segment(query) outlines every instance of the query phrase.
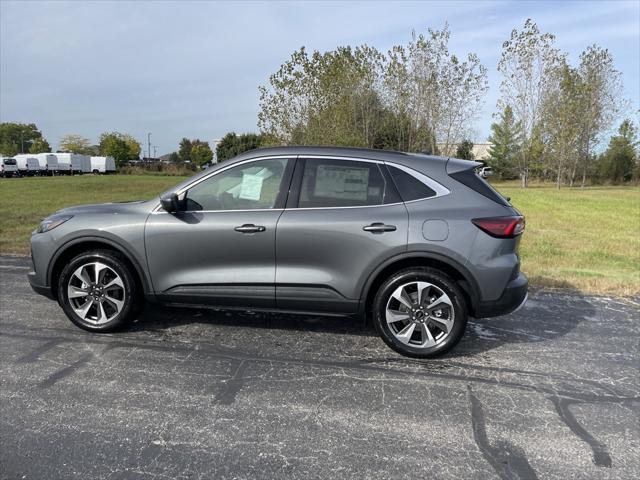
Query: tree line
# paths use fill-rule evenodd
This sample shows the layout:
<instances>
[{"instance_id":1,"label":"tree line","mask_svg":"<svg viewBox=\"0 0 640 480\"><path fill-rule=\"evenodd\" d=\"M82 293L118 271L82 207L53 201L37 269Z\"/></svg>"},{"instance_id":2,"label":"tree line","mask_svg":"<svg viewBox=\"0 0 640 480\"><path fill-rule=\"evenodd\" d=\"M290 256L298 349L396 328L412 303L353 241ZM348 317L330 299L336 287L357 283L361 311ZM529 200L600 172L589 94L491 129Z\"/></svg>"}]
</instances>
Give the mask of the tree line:
<instances>
[{"instance_id":1,"label":"tree line","mask_svg":"<svg viewBox=\"0 0 640 480\"><path fill-rule=\"evenodd\" d=\"M72 134L65 135L60 139L58 151L96 156L109 156L113 157L118 167L124 166L131 160L138 160L141 152L141 145L132 135L117 132L104 132L99 137L98 144L92 144L90 140L80 135ZM51 147L35 124L23 124L8 122L0 123L0 155L11 156L21 153L47 153L52 151Z\"/></svg>"},{"instance_id":2,"label":"tree line","mask_svg":"<svg viewBox=\"0 0 640 480\"><path fill-rule=\"evenodd\" d=\"M249 149L274 145L329 145L363 147L455 156L473 160L473 129L488 89L487 70L475 53L468 53L460 57L449 51L451 33L447 24L440 30L427 29L426 34L413 33L406 44L396 45L384 53L369 45L343 46L327 52L296 50L259 89L258 133L227 133L216 146L217 161L223 161ZM555 35L541 32L530 18L504 41L497 69L501 77L498 111L488 139L491 145L487 162L500 179L520 179L523 188L533 179L556 182L557 186L604 182L621 182L640 178L637 127L623 116L629 111L629 102L623 98L622 75L615 67L611 52L593 44L582 52L577 65L572 65L567 55L555 46ZM131 135L115 132L107 132L100 135L98 146L78 135L67 135L60 140L60 150L113 156L119 166L139 157L142 147ZM0 153L7 155L18 153L50 151L50 146L34 124L2 123L0 127ZM176 150L165 157L172 162L188 162L198 166L209 164L215 156L208 142L184 137Z\"/></svg>"},{"instance_id":3,"label":"tree line","mask_svg":"<svg viewBox=\"0 0 640 480\"><path fill-rule=\"evenodd\" d=\"M429 29L425 35L414 33L407 44L394 46L385 54L370 46L342 47L323 53L299 49L259 88L260 100L258 123L264 145L341 145L449 155L472 159L473 127L488 88L487 71L474 52L459 58L449 51L450 31L446 24L442 30ZM503 44L498 70L501 76L498 121L492 125L489 164L501 178L520 178L524 187L533 178L571 186L589 181L625 181L638 176L638 153L635 125L626 119L604 153L598 155L614 125L629 108L622 95L622 79L609 51L596 45L589 46L580 56L578 65L571 65L567 55L555 47L555 35L540 32L533 20L527 20L521 30L515 29Z\"/></svg>"}]
</instances>

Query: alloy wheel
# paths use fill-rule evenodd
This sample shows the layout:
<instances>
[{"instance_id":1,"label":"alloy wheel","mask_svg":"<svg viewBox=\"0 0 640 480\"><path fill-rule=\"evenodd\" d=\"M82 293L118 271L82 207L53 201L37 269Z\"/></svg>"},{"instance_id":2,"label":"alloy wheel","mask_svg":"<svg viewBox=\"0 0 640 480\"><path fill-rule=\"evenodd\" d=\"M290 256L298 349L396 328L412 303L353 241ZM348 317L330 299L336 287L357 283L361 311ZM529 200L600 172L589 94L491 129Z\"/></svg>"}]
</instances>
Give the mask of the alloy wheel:
<instances>
[{"instance_id":1,"label":"alloy wheel","mask_svg":"<svg viewBox=\"0 0 640 480\"><path fill-rule=\"evenodd\" d=\"M71 306L75 312L82 320L95 325L104 324L114 319L123 309L125 302L125 290L123 280L112 267L100 262L91 262L83 265L76 269L70 277L67 287L67 295Z\"/></svg>"},{"instance_id":2,"label":"alloy wheel","mask_svg":"<svg viewBox=\"0 0 640 480\"><path fill-rule=\"evenodd\" d=\"M454 307L450 298L441 288L428 282L420 281L414 281L400 286L392 293L387 303L385 311L385 318L389 328L397 340L406 345L416 348L429 348L441 344L449 335L453 327L455 319Z\"/></svg>"}]
</instances>

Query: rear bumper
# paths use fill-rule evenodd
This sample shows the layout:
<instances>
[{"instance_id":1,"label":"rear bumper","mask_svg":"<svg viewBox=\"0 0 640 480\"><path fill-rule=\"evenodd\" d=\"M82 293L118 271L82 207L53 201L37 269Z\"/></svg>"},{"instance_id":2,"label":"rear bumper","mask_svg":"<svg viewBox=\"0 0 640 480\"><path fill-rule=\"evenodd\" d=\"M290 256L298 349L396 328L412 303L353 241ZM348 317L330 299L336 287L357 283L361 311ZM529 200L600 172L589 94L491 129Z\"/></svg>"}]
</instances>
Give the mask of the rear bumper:
<instances>
[{"instance_id":1,"label":"rear bumper","mask_svg":"<svg viewBox=\"0 0 640 480\"><path fill-rule=\"evenodd\" d=\"M508 283L503 293L498 300L487 302L480 302L475 312L476 318L492 317L509 314L517 310L526 302L528 287L528 279L524 274L519 273L518 277Z\"/></svg>"}]
</instances>

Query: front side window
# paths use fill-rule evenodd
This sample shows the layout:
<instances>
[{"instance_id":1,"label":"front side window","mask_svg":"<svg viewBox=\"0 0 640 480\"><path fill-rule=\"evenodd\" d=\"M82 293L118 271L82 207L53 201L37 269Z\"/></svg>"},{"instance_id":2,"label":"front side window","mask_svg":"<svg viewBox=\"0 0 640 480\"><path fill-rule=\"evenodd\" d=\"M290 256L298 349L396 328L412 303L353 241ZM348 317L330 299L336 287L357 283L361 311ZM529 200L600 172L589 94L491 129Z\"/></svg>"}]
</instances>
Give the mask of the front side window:
<instances>
[{"instance_id":1,"label":"front side window","mask_svg":"<svg viewBox=\"0 0 640 480\"><path fill-rule=\"evenodd\" d=\"M189 189L186 194L185 203L186 211L209 210L233 210L274 209L281 192L285 169L288 161L287 159L270 159L257 161L231 168L213 176Z\"/></svg>"},{"instance_id":2,"label":"front side window","mask_svg":"<svg viewBox=\"0 0 640 480\"><path fill-rule=\"evenodd\" d=\"M385 203L385 196L387 192L387 183L376 163L328 159L306 159L303 175L298 206L302 208L364 206L381 205Z\"/></svg>"}]
</instances>

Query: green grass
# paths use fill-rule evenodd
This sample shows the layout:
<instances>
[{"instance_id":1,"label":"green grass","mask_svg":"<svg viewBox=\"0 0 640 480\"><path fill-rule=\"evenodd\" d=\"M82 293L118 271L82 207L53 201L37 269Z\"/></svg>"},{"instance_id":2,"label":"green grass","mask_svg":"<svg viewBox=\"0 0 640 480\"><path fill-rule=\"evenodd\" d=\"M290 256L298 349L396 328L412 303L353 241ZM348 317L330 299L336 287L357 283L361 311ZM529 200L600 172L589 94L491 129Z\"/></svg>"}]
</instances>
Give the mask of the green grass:
<instances>
[{"instance_id":1,"label":"green grass","mask_svg":"<svg viewBox=\"0 0 640 480\"><path fill-rule=\"evenodd\" d=\"M30 234L44 217L64 207L81 204L150 199L179 182L186 177L141 175L116 175L104 176L85 175L69 177L41 177L0 179L0 194L4 201L0 207L0 253L28 254Z\"/></svg>"},{"instance_id":2,"label":"green grass","mask_svg":"<svg viewBox=\"0 0 640 480\"><path fill-rule=\"evenodd\" d=\"M533 286L577 289L585 292L636 296L640 294L640 187L607 187L557 190L552 186L536 186L523 190L512 183L496 185L527 218L527 228L521 244L522 268L529 276ZM29 254L28 242L30 234L42 218L61 208L78 204L151 198L183 179L179 177L122 175L106 176L86 176L8 179L0 179L0 191L3 201L0 207L0 253Z\"/></svg>"},{"instance_id":3,"label":"green grass","mask_svg":"<svg viewBox=\"0 0 640 480\"><path fill-rule=\"evenodd\" d=\"M513 184L496 184L496 188L511 198L511 202L525 215L527 224L520 248L522 260L522 270L527 273L533 285L577 289L585 292L636 296L640 293L640 187L616 187L564 188L559 190L552 186L538 186L522 189Z\"/></svg>"}]
</instances>

